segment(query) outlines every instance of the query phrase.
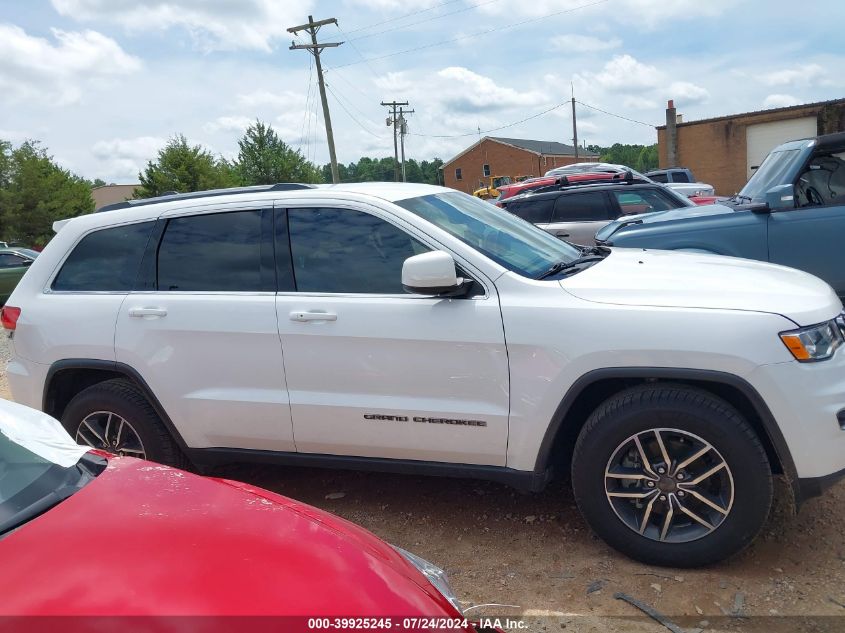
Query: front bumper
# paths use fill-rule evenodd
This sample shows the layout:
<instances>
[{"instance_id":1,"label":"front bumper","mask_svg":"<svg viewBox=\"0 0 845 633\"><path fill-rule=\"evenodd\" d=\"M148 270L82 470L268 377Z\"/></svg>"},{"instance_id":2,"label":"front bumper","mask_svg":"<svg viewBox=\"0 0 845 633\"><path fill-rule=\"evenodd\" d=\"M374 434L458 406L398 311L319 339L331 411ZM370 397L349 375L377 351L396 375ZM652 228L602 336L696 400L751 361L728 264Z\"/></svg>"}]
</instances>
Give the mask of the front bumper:
<instances>
[{"instance_id":1,"label":"front bumper","mask_svg":"<svg viewBox=\"0 0 845 633\"><path fill-rule=\"evenodd\" d=\"M812 363L800 363L795 361L766 365L757 368L746 377L768 406L778 426L794 464L800 492L818 494L824 488L823 483L835 481L839 476L845 476L845 429L840 422L841 412L845 406L845 348L840 348L831 360Z\"/></svg>"}]
</instances>

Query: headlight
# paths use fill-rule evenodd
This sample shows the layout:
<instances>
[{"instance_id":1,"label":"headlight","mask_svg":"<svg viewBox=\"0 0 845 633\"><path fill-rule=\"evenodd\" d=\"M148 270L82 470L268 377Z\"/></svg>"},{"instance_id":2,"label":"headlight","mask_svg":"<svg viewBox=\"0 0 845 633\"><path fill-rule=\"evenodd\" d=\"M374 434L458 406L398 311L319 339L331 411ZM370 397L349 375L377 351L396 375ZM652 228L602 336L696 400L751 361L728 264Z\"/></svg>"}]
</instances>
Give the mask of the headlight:
<instances>
[{"instance_id":1,"label":"headlight","mask_svg":"<svg viewBox=\"0 0 845 633\"><path fill-rule=\"evenodd\" d=\"M834 320L825 323L780 333L780 337L795 358L801 362L810 362L824 360L831 358L838 347L843 344L843 332Z\"/></svg>"},{"instance_id":2,"label":"headlight","mask_svg":"<svg viewBox=\"0 0 845 633\"><path fill-rule=\"evenodd\" d=\"M463 612L457 597L448 580L446 572L433 564L397 546L393 546L400 554L422 573L441 594L463 615Z\"/></svg>"}]
</instances>

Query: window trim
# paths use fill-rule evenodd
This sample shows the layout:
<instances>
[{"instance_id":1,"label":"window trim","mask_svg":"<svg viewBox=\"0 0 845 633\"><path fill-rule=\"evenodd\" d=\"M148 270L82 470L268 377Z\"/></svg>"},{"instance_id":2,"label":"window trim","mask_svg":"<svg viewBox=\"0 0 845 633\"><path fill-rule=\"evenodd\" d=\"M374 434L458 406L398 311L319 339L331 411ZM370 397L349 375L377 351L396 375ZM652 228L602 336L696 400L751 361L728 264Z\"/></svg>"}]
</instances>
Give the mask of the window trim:
<instances>
[{"instance_id":1,"label":"window trim","mask_svg":"<svg viewBox=\"0 0 845 633\"><path fill-rule=\"evenodd\" d=\"M381 208L367 204L356 204L345 201L320 199L316 200L299 199L301 200L277 200L273 209L283 212L286 222L288 218L287 212L291 209L314 208L334 208L365 213L374 216L406 233L432 250L441 250L450 254L458 266L480 286L482 292L476 295L453 298L463 300L486 300L494 296L490 289L492 283L483 272L466 259L415 226ZM340 293L295 291L285 291L277 290L276 295L284 297L347 298L353 299L378 298L443 301L443 298L409 293L393 294L363 293ZM287 254L290 259L291 270L293 270L292 248L288 248ZM288 225L288 239L290 234Z\"/></svg>"}]
</instances>

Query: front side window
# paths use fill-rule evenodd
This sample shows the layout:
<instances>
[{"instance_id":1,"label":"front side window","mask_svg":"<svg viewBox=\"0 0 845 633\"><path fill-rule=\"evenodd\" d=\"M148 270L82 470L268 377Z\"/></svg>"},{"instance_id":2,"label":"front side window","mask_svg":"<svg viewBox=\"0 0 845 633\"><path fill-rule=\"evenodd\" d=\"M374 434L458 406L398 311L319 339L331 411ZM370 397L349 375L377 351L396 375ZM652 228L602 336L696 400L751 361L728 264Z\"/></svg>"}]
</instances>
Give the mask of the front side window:
<instances>
[{"instance_id":1,"label":"front side window","mask_svg":"<svg viewBox=\"0 0 845 633\"><path fill-rule=\"evenodd\" d=\"M674 202L669 198L656 191L643 189L635 191L613 191L612 194L616 199L621 209L622 215L630 215L668 210L685 206L679 202Z\"/></svg>"},{"instance_id":2,"label":"front side window","mask_svg":"<svg viewBox=\"0 0 845 633\"><path fill-rule=\"evenodd\" d=\"M563 195L556 200L552 222L596 221L611 219L605 194L601 192L583 192Z\"/></svg>"},{"instance_id":3,"label":"front side window","mask_svg":"<svg viewBox=\"0 0 845 633\"><path fill-rule=\"evenodd\" d=\"M261 211L255 210L180 217L169 220L159 246L157 269L157 290L162 291L201 291L253 292L263 290L261 270Z\"/></svg>"},{"instance_id":4,"label":"front side window","mask_svg":"<svg viewBox=\"0 0 845 633\"><path fill-rule=\"evenodd\" d=\"M405 294L401 281L402 265L407 258L426 252L430 249L400 229L376 216L355 210L334 208L296 208L287 210L290 245L296 289L300 292L372 294Z\"/></svg>"},{"instance_id":5,"label":"front side window","mask_svg":"<svg viewBox=\"0 0 845 633\"><path fill-rule=\"evenodd\" d=\"M652 181L660 183L664 183L664 184L668 182L668 178L666 173L659 173L648 176Z\"/></svg>"},{"instance_id":6,"label":"front side window","mask_svg":"<svg viewBox=\"0 0 845 633\"><path fill-rule=\"evenodd\" d=\"M24 258L18 256L13 254L5 253L0 253L0 268L10 268L19 267L23 266L25 262Z\"/></svg>"},{"instance_id":7,"label":"front side window","mask_svg":"<svg viewBox=\"0 0 845 633\"><path fill-rule=\"evenodd\" d=\"M483 255L507 269L523 276L534 278L548 270L553 264L571 261L582 255L580 250L528 222L489 203L460 192L448 192L428 195L396 201L395 204L411 212L450 234Z\"/></svg>"},{"instance_id":8,"label":"front side window","mask_svg":"<svg viewBox=\"0 0 845 633\"><path fill-rule=\"evenodd\" d=\"M141 260L155 222L143 222L138 224L126 225L100 230L89 234L82 239L70 254L53 282L52 289L59 291L98 291L127 292L133 289Z\"/></svg>"}]
</instances>

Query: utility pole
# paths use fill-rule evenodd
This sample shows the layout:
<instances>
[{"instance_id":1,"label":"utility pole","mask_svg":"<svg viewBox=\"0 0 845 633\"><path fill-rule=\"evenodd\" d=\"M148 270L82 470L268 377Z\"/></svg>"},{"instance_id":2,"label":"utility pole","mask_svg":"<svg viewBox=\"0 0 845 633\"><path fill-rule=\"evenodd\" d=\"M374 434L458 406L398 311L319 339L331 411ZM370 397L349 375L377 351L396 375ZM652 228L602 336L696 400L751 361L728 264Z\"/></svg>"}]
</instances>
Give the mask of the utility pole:
<instances>
[{"instance_id":1,"label":"utility pole","mask_svg":"<svg viewBox=\"0 0 845 633\"><path fill-rule=\"evenodd\" d=\"M403 114L411 114L415 112L414 110L404 110L400 106L399 115L399 128L401 152L401 163L402 181L407 183L405 161L404 137L407 133L407 123Z\"/></svg>"},{"instance_id":2,"label":"utility pole","mask_svg":"<svg viewBox=\"0 0 845 633\"><path fill-rule=\"evenodd\" d=\"M397 128L398 121L397 112L397 107L410 105L408 102L398 102L394 101L390 102L386 102L382 101L380 105L393 108L391 116L387 118L387 126L393 125L394 156L394 180L398 183L400 176L398 149Z\"/></svg>"},{"instance_id":3,"label":"utility pole","mask_svg":"<svg viewBox=\"0 0 845 633\"><path fill-rule=\"evenodd\" d=\"M575 162L577 163L579 158L578 138L577 133L576 111L574 93L574 85L571 84L572 94L571 104L572 108L573 141Z\"/></svg>"},{"instance_id":4,"label":"utility pole","mask_svg":"<svg viewBox=\"0 0 845 633\"><path fill-rule=\"evenodd\" d=\"M309 23L289 28L286 30L295 35L300 31L307 31L311 37L311 44L297 44L293 41L290 50L305 49L312 53L315 59L319 86L330 157L332 179L334 183L339 183L339 176L331 120L327 101L320 55L325 48L341 46L342 42L325 43L317 43L317 33L321 27L328 24L337 24L337 20L333 18L316 21L309 15Z\"/></svg>"}]
</instances>

